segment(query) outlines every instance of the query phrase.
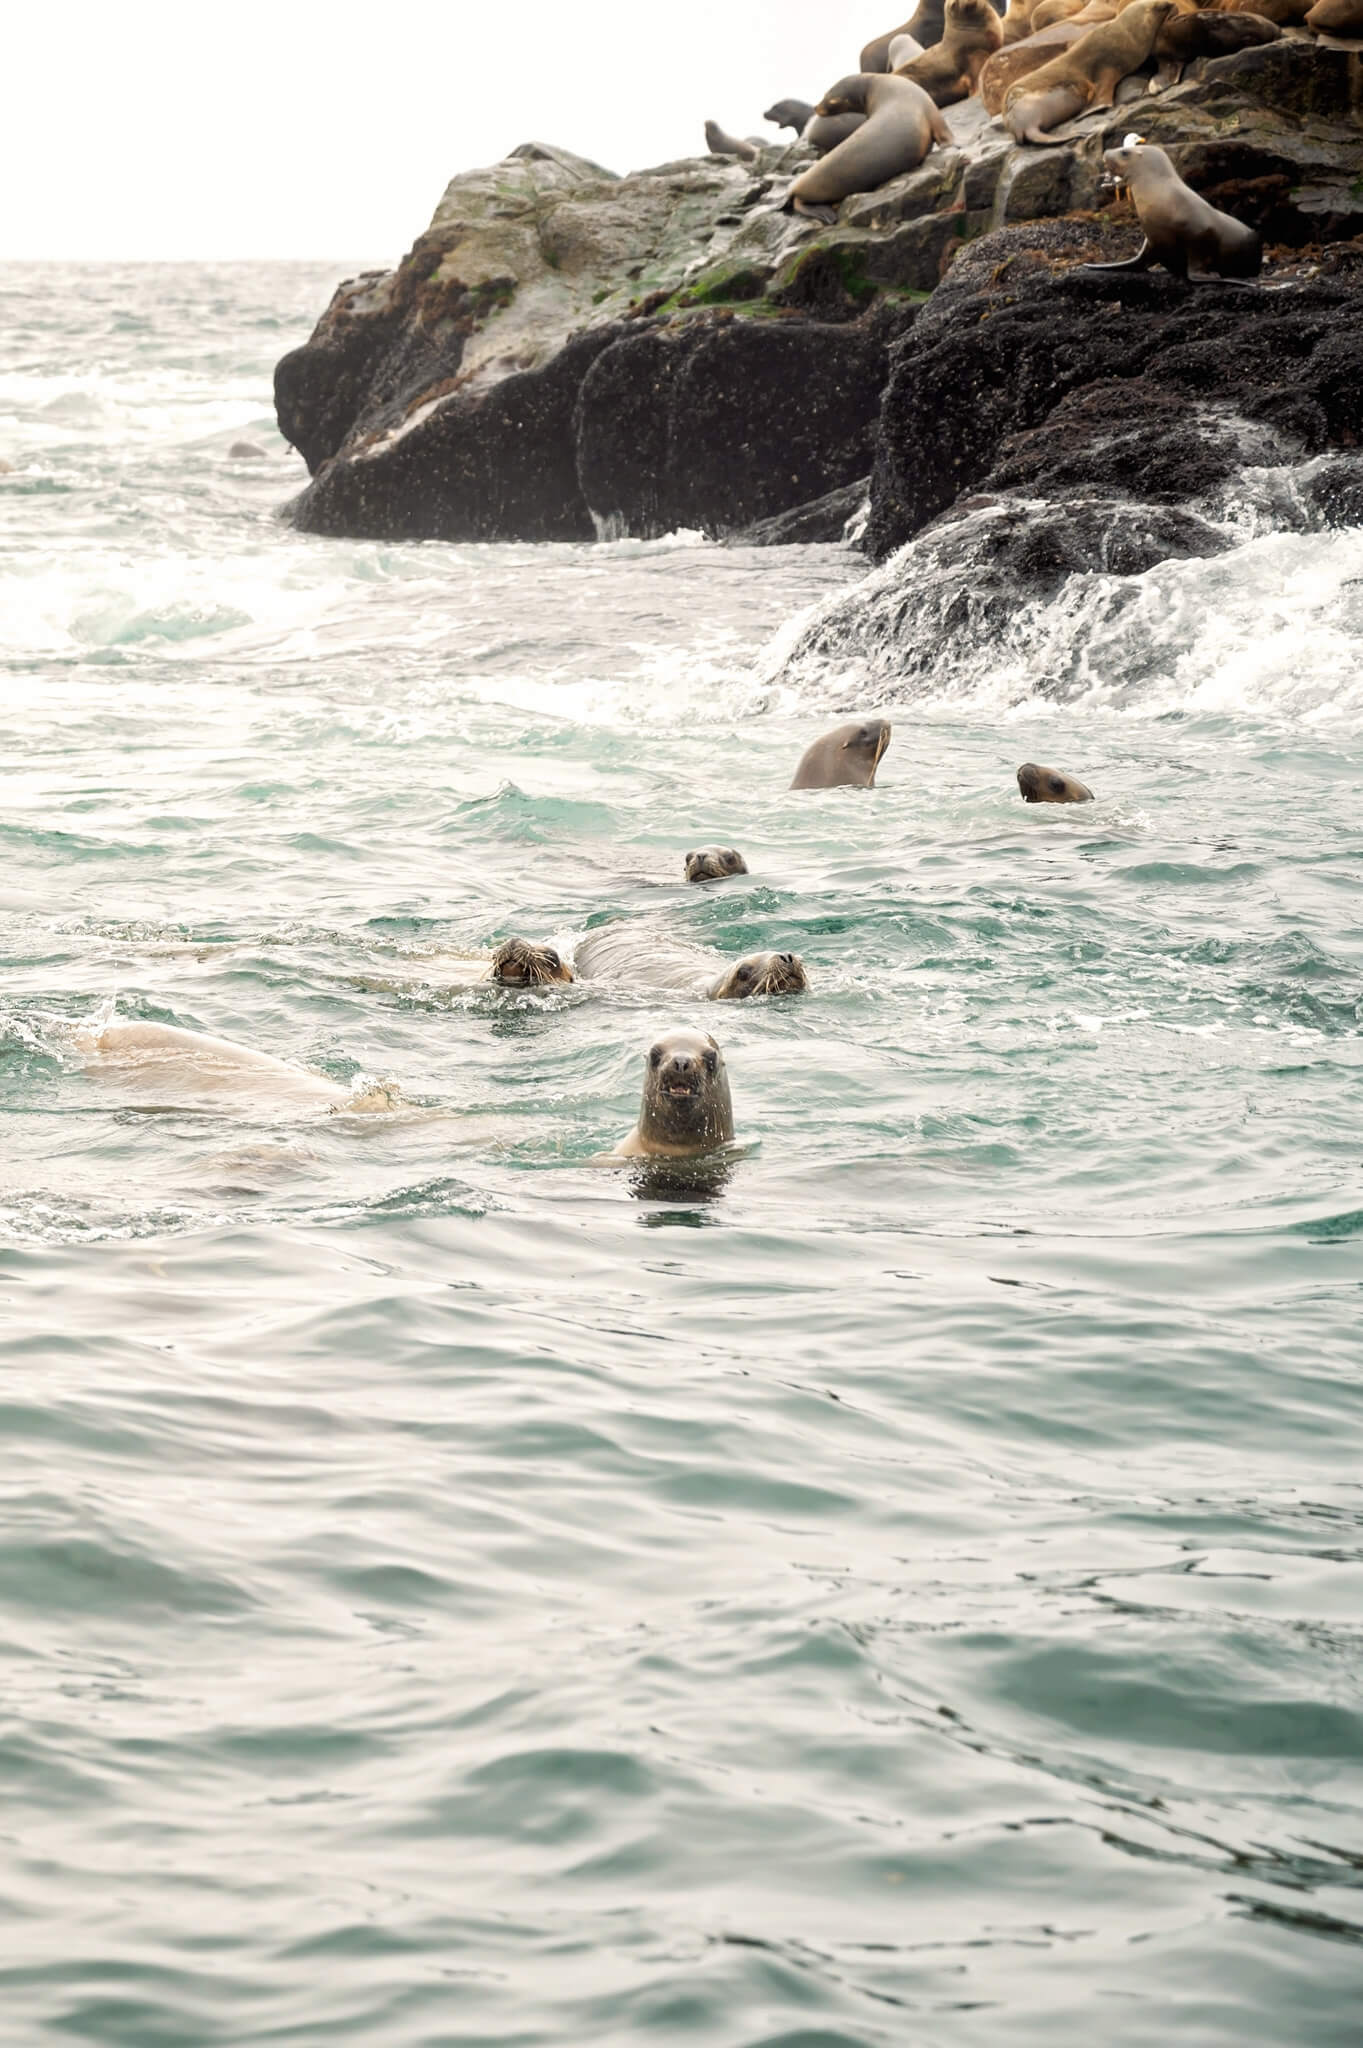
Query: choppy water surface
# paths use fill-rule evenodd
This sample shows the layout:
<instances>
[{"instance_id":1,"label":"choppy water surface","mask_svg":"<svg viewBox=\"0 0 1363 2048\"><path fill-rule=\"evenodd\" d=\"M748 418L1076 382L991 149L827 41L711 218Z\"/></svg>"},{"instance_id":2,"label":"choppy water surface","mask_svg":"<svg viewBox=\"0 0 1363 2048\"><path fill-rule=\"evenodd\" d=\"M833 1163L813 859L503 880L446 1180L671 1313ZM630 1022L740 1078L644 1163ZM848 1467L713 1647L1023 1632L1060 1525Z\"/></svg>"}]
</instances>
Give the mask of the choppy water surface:
<instances>
[{"instance_id":1,"label":"choppy water surface","mask_svg":"<svg viewBox=\"0 0 1363 2048\"><path fill-rule=\"evenodd\" d=\"M269 369L308 328L338 272L315 267L0 272L0 963L0 1347L5 1430L0 2037L121 2043L634 2044L1355 2043L1363 1962L1363 1253L1359 534L1255 536L1228 557L1154 570L1132 615L1146 658L1056 704L978 656L904 704L877 793L787 794L800 747L858 695L857 664L788 664L796 620L863 573L836 549L728 553L690 541L544 550L358 545L293 536L271 516L302 475L271 429ZM564 942L610 913L734 951L796 946L814 983L804 1000L718 1007L580 987L532 997L458 987L447 956L517 931ZM115 1012L233 1035L328 1074L396 1083L404 1107L377 1118L131 1099L74 1054L77 1027ZM722 1177L673 1186L589 1163L632 1122L648 1038L674 1021L719 1031L745 1148ZM1011 771L1029 756L1081 773L1102 800L1080 811L1024 810ZM715 838L744 848L751 876L688 891L681 854Z\"/></svg>"}]
</instances>

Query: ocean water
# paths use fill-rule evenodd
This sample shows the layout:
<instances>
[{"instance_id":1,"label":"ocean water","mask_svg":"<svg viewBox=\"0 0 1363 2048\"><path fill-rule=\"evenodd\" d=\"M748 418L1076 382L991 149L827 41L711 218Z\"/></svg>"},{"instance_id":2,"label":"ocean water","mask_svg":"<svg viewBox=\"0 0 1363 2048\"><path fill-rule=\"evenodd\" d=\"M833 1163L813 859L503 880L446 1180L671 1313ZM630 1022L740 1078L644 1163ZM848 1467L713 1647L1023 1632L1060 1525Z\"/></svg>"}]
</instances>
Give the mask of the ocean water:
<instances>
[{"instance_id":1,"label":"ocean water","mask_svg":"<svg viewBox=\"0 0 1363 2048\"><path fill-rule=\"evenodd\" d=\"M1248 468L1231 552L1114 584L1081 578L1002 645L966 640L901 675L842 550L724 551L695 538L547 549L356 544L294 535L273 516L304 474L272 429L271 366L305 336L341 267L0 269L0 1385L6 1452L0 1546L0 2043L880 2048L882 2044L1355 2044L1363 2033L1363 814L1363 532L1276 533ZM516 932L561 943L616 915L717 949L798 948L812 980L803 999L717 1006L598 986L519 995L461 984L454 957ZM116 1014L206 1029L351 1082L390 1087L391 1113L326 1115L254 1099L150 1099L81 1058L80 1031ZM592 1163L632 1123L649 1038L671 1023L711 1027L726 1049L740 1144L712 1173L667 1178ZM876 792L788 793L806 740L871 701L896 721ZM1078 810L1024 808L1012 772L1029 757L1081 774L1100 801ZM687 889L681 855L715 839L742 847L750 875Z\"/></svg>"}]
</instances>

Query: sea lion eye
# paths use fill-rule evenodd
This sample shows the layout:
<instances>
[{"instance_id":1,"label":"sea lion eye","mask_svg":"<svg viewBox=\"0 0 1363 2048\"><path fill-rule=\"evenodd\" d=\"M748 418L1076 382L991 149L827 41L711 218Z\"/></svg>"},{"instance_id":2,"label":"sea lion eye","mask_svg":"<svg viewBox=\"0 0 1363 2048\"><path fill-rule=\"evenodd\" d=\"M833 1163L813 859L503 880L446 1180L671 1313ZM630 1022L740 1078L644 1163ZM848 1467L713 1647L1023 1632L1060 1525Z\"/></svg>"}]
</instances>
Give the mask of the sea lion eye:
<instances>
[{"instance_id":1,"label":"sea lion eye","mask_svg":"<svg viewBox=\"0 0 1363 2048\"><path fill-rule=\"evenodd\" d=\"M1065 786L1062 780L1058 778L1053 778L1050 785L1052 793L1056 795L1064 795Z\"/></svg>"},{"instance_id":2,"label":"sea lion eye","mask_svg":"<svg viewBox=\"0 0 1363 2048\"><path fill-rule=\"evenodd\" d=\"M707 1050L703 1056L703 1063L707 1073L712 1075L717 1071L718 1057L717 1050Z\"/></svg>"},{"instance_id":3,"label":"sea lion eye","mask_svg":"<svg viewBox=\"0 0 1363 2048\"><path fill-rule=\"evenodd\" d=\"M660 1045L655 1045L651 1050L649 1056L649 1063L651 1067L655 1069L660 1066L662 1058L662 1049Z\"/></svg>"}]
</instances>

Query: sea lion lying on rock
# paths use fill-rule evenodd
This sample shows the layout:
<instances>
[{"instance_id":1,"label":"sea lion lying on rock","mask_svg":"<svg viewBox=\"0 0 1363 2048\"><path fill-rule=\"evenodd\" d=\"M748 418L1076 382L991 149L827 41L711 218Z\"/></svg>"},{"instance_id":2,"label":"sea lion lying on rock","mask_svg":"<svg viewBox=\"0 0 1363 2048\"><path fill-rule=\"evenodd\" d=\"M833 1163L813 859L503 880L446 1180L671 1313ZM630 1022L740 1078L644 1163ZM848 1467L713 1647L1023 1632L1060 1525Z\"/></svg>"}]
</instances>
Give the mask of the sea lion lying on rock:
<instances>
[{"instance_id":1,"label":"sea lion lying on rock","mask_svg":"<svg viewBox=\"0 0 1363 2048\"><path fill-rule=\"evenodd\" d=\"M711 952L634 922L623 922L591 932L575 947L574 964L582 979L609 980L628 987L712 1000L741 1000L758 995L781 995L805 992L809 984L801 957L791 952L759 952L730 965Z\"/></svg>"},{"instance_id":2,"label":"sea lion lying on rock","mask_svg":"<svg viewBox=\"0 0 1363 2048\"><path fill-rule=\"evenodd\" d=\"M890 75L854 74L838 82L817 106L818 118L864 114L865 120L857 130L792 183L787 202L796 212L831 223L836 220L836 204L851 194L875 190L889 180L917 167L935 142L948 147L953 140L943 115L923 88L911 80Z\"/></svg>"},{"instance_id":3,"label":"sea lion lying on rock","mask_svg":"<svg viewBox=\"0 0 1363 2048\"><path fill-rule=\"evenodd\" d=\"M1011 87L1004 104L1004 120L1017 142L1048 143L1047 131L1087 111L1111 104L1119 82L1149 61L1158 34L1168 17L1178 11L1176 0L1137 0L1114 19L1090 30L1059 55Z\"/></svg>"},{"instance_id":4,"label":"sea lion lying on rock","mask_svg":"<svg viewBox=\"0 0 1363 2048\"><path fill-rule=\"evenodd\" d=\"M1025 763L1016 770L1017 782L1024 801L1031 803L1069 804L1094 801L1093 792L1077 779L1050 768L1033 763Z\"/></svg>"},{"instance_id":5,"label":"sea lion lying on rock","mask_svg":"<svg viewBox=\"0 0 1363 2048\"><path fill-rule=\"evenodd\" d=\"M1230 54L1237 50L1282 39L1281 27L1258 14L1211 9L1176 14L1167 21L1155 40L1154 53L1161 64L1151 90L1178 82L1184 66L1198 58Z\"/></svg>"},{"instance_id":6,"label":"sea lion lying on rock","mask_svg":"<svg viewBox=\"0 0 1363 2048\"><path fill-rule=\"evenodd\" d=\"M938 43L905 65L895 66L894 75L912 80L922 86L938 107L954 104L971 96L984 63L1003 43L1002 21L988 0L946 0L943 35Z\"/></svg>"},{"instance_id":7,"label":"sea lion lying on rock","mask_svg":"<svg viewBox=\"0 0 1363 2048\"><path fill-rule=\"evenodd\" d=\"M1363 0L1317 0L1302 18L1306 27L1317 33L1325 33L1347 38L1363 37Z\"/></svg>"},{"instance_id":8,"label":"sea lion lying on rock","mask_svg":"<svg viewBox=\"0 0 1363 2048\"><path fill-rule=\"evenodd\" d=\"M730 136L714 120L706 120L704 131L708 150L711 155L733 157L745 162L755 162L759 154L758 146L751 142Z\"/></svg>"},{"instance_id":9,"label":"sea lion lying on rock","mask_svg":"<svg viewBox=\"0 0 1363 2048\"><path fill-rule=\"evenodd\" d=\"M708 881L750 872L746 862L737 849L713 846L686 853L685 859L685 877L688 882Z\"/></svg>"},{"instance_id":10,"label":"sea lion lying on rock","mask_svg":"<svg viewBox=\"0 0 1363 2048\"><path fill-rule=\"evenodd\" d=\"M1012 85L1050 61L1087 32L1086 26L1063 20L1006 46L988 58L980 73L977 89L981 102L991 115L999 116Z\"/></svg>"},{"instance_id":11,"label":"sea lion lying on rock","mask_svg":"<svg viewBox=\"0 0 1363 2048\"><path fill-rule=\"evenodd\" d=\"M875 718L841 725L812 743L802 757L790 788L805 789L847 786L873 788L879 763L890 742L892 728L888 721Z\"/></svg>"},{"instance_id":12,"label":"sea lion lying on rock","mask_svg":"<svg viewBox=\"0 0 1363 2048\"><path fill-rule=\"evenodd\" d=\"M1232 216L1213 208L1182 180L1164 150L1131 133L1119 147L1104 152L1104 163L1112 177L1129 188L1145 238L1140 251L1125 262L1080 265L1086 273L1143 271L1159 263L1177 277L1204 282L1212 273L1223 279L1242 280L1258 276L1262 261L1262 242L1257 232Z\"/></svg>"},{"instance_id":13,"label":"sea lion lying on rock","mask_svg":"<svg viewBox=\"0 0 1363 2048\"><path fill-rule=\"evenodd\" d=\"M612 1157L628 1159L647 1157L678 1158L697 1157L732 1142L734 1130L731 1095L722 1052L711 1035L677 1030L659 1037L647 1053L641 1106L637 1125L615 1148Z\"/></svg>"}]
</instances>

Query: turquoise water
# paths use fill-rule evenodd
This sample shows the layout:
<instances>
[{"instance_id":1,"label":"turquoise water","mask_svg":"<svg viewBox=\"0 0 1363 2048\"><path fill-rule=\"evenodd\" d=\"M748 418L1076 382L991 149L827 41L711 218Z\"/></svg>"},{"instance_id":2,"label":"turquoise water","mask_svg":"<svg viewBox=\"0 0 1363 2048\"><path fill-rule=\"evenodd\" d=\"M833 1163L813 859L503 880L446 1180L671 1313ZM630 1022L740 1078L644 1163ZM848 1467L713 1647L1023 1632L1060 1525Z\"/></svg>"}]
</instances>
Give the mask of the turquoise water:
<instances>
[{"instance_id":1,"label":"turquoise water","mask_svg":"<svg viewBox=\"0 0 1363 2048\"><path fill-rule=\"evenodd\" d=\"M1363 536L1247 535L1230 556L1150 573L1122 673L1053 700L1037 673L975 653L898 698L886 674L790 658L810 606L840 604L864 570L837 550L722 551L694 540L553 549L364 546L294 536L272 517L303 474L273 432L268 377L341 273L312 267L0 272L0 597L0 1399L3 1403L0 2040L111 2043L792 2047L1357 2042L1363 1909L1363 1163L1361 1159ZM565 943L608 912L734 951L795 946L812 977L805 999L719 1007L583 986L530 996L459 986L449 956L516 931ZM400 1095L392 1115L331 1117L254 1102L146 1101L81 1062L76 1031L111 1014L192 1025ZM741 1149L720 1173L671 1183L590 1162L631 1124L649 1037L672 1022L714 1027L727 1052ZM895 710L877 792L787 793L800 748L864 692ZM1032 757L1084 776L1093 808L1025 810L1011 772ZM740 845L751 875L688 890L680 857L712 839Z\"/></svg>"}]
</instances>

